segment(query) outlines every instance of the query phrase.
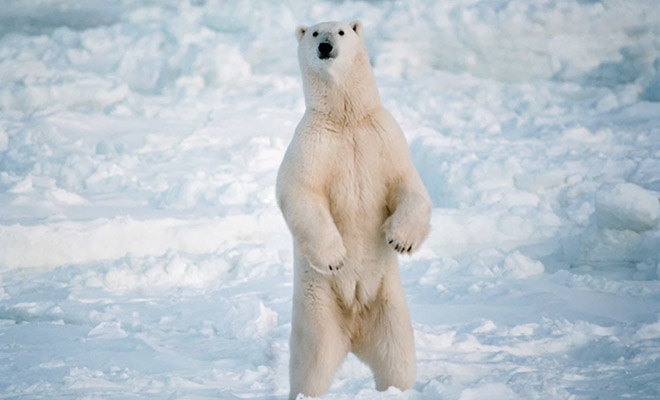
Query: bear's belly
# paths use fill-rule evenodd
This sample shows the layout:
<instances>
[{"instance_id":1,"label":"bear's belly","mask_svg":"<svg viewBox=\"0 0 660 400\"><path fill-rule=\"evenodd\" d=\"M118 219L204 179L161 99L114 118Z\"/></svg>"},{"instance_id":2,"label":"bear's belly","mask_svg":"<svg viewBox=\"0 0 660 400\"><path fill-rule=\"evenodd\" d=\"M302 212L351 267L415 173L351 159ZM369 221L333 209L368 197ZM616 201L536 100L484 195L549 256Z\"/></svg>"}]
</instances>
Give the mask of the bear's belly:
<instances>
[{"instance_id":1,"label":"bear's belly","mask_svg":"<svg viewBox=\"0 0 660 400\"><path fill-rule=\"evenodd\" d=\"M339 273L329 277L332 289L337 300L344 312L350 315L358 314L369 308L372 303L378 298L383 280L383 276L387 273L390 273L394 263L383 260L377 264L363 264L360 266L348 265Z\"/></svg>"},{"instance_id":2,"label":"bear's belly","mask_svg":"<svg viewBox=\"0 0 660 400\"><path fill-rule=\"evenodd\" d=\"M396 255L387 243L382 226L389 214L385 201L384 194L370 202L357 200L342 207L331 207L334 211L332 215L343 241L346 251L345 267L337 274L331 275L333 290L343 307L352 313L362 309L376 298L384 273L396 265Z\"/></svg>"}]
</instances>

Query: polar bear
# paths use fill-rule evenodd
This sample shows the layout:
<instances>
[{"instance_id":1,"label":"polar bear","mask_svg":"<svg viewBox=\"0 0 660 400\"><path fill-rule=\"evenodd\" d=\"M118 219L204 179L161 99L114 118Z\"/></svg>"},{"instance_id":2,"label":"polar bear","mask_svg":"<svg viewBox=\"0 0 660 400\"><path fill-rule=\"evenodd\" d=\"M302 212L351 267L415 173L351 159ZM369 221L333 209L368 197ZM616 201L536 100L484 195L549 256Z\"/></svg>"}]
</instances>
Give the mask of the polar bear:
<instances>
[{"instance_id":1,"label":"polar bear","mask_svg":"<svg viewBox=\"0 0 660 400\"><path fill-rule=\"evenodd\" d=\"M298 55L303 81L306 109L283 159L277 178L277 201L293 237L294 259L294 286L292 320L290 372L291 400L301 393L307 396L318 396L326 392L337 369L350 351L372 368L377 390L386 390L390 385L404 390L412 387L415 375L415 359L413 333L398 270L397 253L410 253L418 249L428 234L431 204L423 183L413 165L403 133L393 118L382 106L363 41L361 22L355 21L349 24L332 22L297 28Z\"/></svg>"}]
</instances>

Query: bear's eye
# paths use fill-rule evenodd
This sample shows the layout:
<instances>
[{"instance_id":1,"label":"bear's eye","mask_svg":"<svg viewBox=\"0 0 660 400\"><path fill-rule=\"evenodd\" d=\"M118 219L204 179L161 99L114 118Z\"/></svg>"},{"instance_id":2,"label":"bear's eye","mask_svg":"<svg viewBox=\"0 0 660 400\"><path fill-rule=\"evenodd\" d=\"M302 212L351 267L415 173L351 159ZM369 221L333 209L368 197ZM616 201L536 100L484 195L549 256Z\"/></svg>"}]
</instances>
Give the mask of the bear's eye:
<instances>
[{"instance_id":1,"label":"bear's eye","mask_svg":"<svg viewBox=\"0 0 660 400\"><path fill-rule=\"evenodd\" d=\"M317 37L318 36L318 32L316 31L314 32L313 33L313 37Z\"/></svg>"},{"instance_id":2,"label":"bear's eye","mask_svg":"<svg viewBox=\"0 0 660 400\"><path fill-rule=\"evenodd\" d=\"M337 33L341 36L345 35L344 34L344 31L342 30L341 30Z\"/></svg>"}]
</instances>

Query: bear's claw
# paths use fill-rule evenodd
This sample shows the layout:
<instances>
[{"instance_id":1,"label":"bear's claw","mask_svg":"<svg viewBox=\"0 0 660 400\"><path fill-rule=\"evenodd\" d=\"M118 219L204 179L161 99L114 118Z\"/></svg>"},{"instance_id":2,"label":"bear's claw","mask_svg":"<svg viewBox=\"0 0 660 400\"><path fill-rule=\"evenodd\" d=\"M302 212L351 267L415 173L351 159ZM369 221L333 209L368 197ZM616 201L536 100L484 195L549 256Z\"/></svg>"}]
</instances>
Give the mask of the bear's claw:
<instances>
[{"instance_id":1,"label":"bear's claw","mask_svg":"<svg viewBox=\"0 0 660 400\"><path fill-rule=\"evenodd\" d=\"M388 239L388 244L396 251L401 254L405 253L410 254L413 249L414 245L415 244L402 244L393 239Z\"/></svg>"},{"instance_id":2,"label":"bear's claw","mask_svg":"<svg viewBox=\"0 0 660 400\"><path fill-rule=\"evenodd\" d=\"M340 261L337 265L328 265L328 269L331 271L338 271L342 269L344 265L344 261Z\"/></svg>"}]
</instances>

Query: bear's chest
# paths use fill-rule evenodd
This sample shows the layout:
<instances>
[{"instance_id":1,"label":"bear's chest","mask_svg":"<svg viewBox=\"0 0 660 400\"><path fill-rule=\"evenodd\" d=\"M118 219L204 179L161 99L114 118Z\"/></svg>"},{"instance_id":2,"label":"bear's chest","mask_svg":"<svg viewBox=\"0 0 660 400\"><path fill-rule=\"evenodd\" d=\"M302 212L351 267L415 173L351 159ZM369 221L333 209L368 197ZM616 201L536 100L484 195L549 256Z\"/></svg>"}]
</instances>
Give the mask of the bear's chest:
<instances>
[{"instance_id":1,"label":"bear's chest","mask_svg":"<svg viewBox=\"0 0 660 400\"><path fill-rule=\"evenodd\" d=\"M388 175L387 170L388 158L381 138L373 132L358 132L351 135L346 135L330 145L335 147L330 153L335 155L326 174L326 183L325 188L332 215L338 218L356 219L354 223L358 223L364 218L383 214L385 208L388 183Z\"/></svg>"}]
</instances>

